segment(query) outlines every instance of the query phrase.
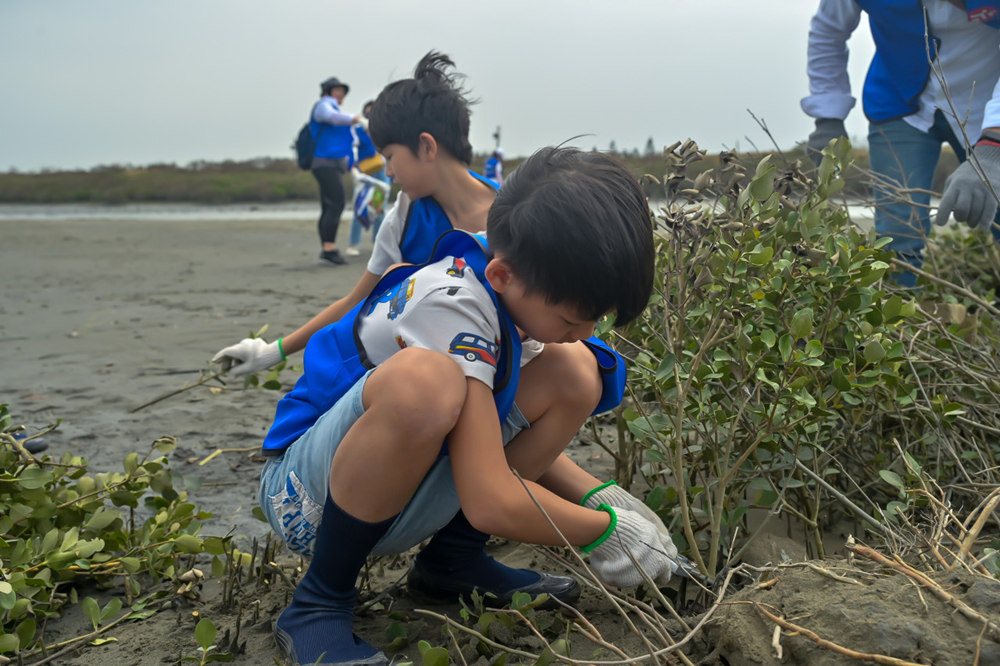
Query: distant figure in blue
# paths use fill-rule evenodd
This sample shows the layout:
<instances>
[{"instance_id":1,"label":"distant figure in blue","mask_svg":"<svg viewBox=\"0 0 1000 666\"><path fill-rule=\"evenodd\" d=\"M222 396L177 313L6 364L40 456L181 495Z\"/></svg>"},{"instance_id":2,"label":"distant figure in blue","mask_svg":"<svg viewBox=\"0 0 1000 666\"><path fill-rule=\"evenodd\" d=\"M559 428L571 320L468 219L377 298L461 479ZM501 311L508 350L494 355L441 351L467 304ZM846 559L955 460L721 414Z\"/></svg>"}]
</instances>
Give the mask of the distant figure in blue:
<instances>
[{"instance_id":1,"label":"distant figure in blue","mask_svg":"<svg viewBox=\"0 0 1000 666\"><path fill-rule=\"evenodd\" d=\"M361 121L361 117L343 112L340 107L349 90L349 86L335 77L330 77L321 83L321 98L313 107L310 119L310 130L316 145L310 171L319 185L321 204L321 213L318 224L322 248L320 260L329 264L338 265L347 263L338 250L336 239L340 220L346 201L343 177L351 167L353 159L353 135L351 126Z\"/></svg>"},{"instance_id":2,"label":"distant figure in blue","mask_svg":"<svg viewBox=\"0 0 1000 666\"><path fill-rule=\"evenodd\" d=\"M385 160L377 151L364 125L356 125L354 129L356 140L356 164L358 170L387 184L391 182L385 171ZM357 205L352 220L349 238L349 244L345 254L349 256L358 256L360 252L360 245L363 229L367 227L359 217ZM384 215L384 203L378 207L379 211L376 217L370 223L373 239L377 234ZM370 100L364 104L362 114L365 120L369 118L374 102ZM356 188L355 197L359 193L361 188ZM380 192L375 196L381 196Z\"/></svg>"},{"instance_id":3,"label":"distant figure in blue","mask_svg":"<svg viewBox=\"0 0 1000 666\"><path fill-rule=\"evenodd\" d=\"M488 179L494 182L499 186L503 183L503 151L498 146L493 153L490 158L486 161L483 175Z\"/></svg>"}]
</instances>

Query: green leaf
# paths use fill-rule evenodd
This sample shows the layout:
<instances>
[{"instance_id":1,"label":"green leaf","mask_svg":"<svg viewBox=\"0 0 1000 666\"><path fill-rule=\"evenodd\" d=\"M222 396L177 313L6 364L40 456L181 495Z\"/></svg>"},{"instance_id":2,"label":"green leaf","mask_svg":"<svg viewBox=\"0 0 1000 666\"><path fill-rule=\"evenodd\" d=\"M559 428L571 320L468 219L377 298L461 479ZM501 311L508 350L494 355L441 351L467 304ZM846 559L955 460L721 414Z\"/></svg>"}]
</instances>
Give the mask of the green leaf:
<instances>
[{"instance_id":1,"label":"green leaf","mask_svg":"<svg viewBox=\"0 0 1000 666\"><path fill-rule=\"evenodd\" d=\"M138 467L138 452L132 452L127 455L123 462L123 467L127 475L132 475Z\"/></svg>"},{"instance_id":2,"label":"green leaf","mask_svg":"<svg viewBox=\"0 0 1000 666\"><path fill-rule=\"evenodd\" d=\"M89 619L95 630L98 628L100 621L100 608L98 603L93 597L86 597L81 603L81 609L85 616Z\"/></svg>"},{"instance_id":3,"label":"green leaf","mask_svg":"<svg viewBox=\"0 0 1000 666\"><path fill-rule=\"evenodd\" d=\"M787 363L791 354L793 342L792 337L788 334L784 334L779 338L778 343L779 351L783 361Z\"/></svg>"},{"instance_id":4,"label":"green leaf","mask_svg":"<svg viewBox=\"0 0 1000 666\"><path fill-rule=\"evenodd\" d=\"M202 540L190 534L181 534L174 541L175 548L180 552L190 554L196 554L202 552Z\"/></svg>"},{"instance_id":5,"label":"green leaf","mask_svg":"<svg viewBox=\"0 0 1000 666\"><path fill-rule=\"evenodd\" d=\"M116 616L121 610L123 605L121 599L116 597L111 599L101 612L100 617L100 621L102 622Z\"/></svg>"},{"instance_id":6,"label":"green leaf","mask_svg":"<svg viewBox=\"0 0 1000 666\"><path fill-rule=\"evenodd\" d=\"M195 629L195 636L198 643L206 652L213 646L217 634L217 630L213 622L207 618L202 617L199 621Z\"/></svg>"},{"instance_id":7,"label":"green leaf","mask_svg":"<svg viewBox=\"0 0 1000 666\"><path fill-rule=\"evenodd\" d=\"M796 339L805 339L812 333L814 312L811 308L804 308L796 312L792 319L789 329L790 334Z\"/></svg>"},{"instance_id":8,"label":"green leaf","mask_svg":"<svg viewBox=\"0 0 1000 666\"><path fill-rule=\"evenodd\" d=\"M763 329L760 334L760 339L763 344L770 349L775 345L776 339L774 332L769 329Z\"/></svg>"},{"instance_id":9,"label":"green leaf","mask_svg":"<svg viewBox=\"0 0 1000 666\"><path fill-rule=\"evenodd\" d=\"M131 573L135 573L139 571L141 567L141 563L138 557L121 557L120 560L126 572Z\"/></svg>"},{"instance_id":10,"label":"green leaf","mask_svg":"<svg viewBox=\"0 0 1000 666\"><path fill-rule=\"evenodd\" d=\"M90 530L96 532L101 532L114 522L120 518L120 513L116 510L102 507L96 511L88 522L84 526L86 530Z\"/></svg>"},{"instance_id":11,"label":"green leaf","mask_svg":"<svg viewBox=\"0 0 1000 666\"><path fill-rule=\"evenodd\" d=\"M863 353L865 359L868 363L875 364L881 361L885 356L885 351L879 340L872 340L865 344L864 355Z\"/></svg>"},{"instance_id":12,"label":"green leaf","mask_svg":"<svg viewBox=\"0 0 1000 666\"><path fill-rule=\"evenodd\" d=\"M448 650L443 647L432 647L421 653L423 666L449 666L450 663Z\"/></svg>"},{"instance_id":13,"label":"green leaf","mask_svg":"<svg viewBox=\"0 0 1000 666\"><path fill-rule=\"evenodd\" d=\"M752 264L760 266L770 263L774 255L774 248L770 247L763 247L751 254L749 259Z\"/></svg>"},{"instance_id":14,"label":"green leaf","mask_svg":"<svg viewBox=\"0 0 1000 666\"><path fill-rule=\"evenodd\" d=\"M900 490L905 490L903 481L898 474L890 470L883 470L878 471L880 477L886 482Z\"/></svg>"},{"instance_id":15,"label":"green leaf","mask_svg":"<svg viewBox=\"0 0 1000 666\"><path fill-rule=\"evenodd\" d=\"M19 648L19 639L17 635L10 633L0 634L0 653L11 653L16 652Z\"/></svg>"}]
</instances>

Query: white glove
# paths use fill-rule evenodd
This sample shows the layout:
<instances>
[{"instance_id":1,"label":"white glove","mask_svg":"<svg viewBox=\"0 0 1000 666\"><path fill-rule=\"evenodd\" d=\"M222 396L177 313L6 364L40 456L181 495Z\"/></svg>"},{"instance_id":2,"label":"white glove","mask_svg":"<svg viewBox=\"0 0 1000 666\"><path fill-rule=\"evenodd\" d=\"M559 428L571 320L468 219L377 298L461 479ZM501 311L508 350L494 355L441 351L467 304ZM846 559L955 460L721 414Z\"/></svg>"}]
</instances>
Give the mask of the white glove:
<instances>
[{"instance_id":1,"label":"white glove","mask_svg":"<svg viewBox=\"0 0 1000 666\"><path fill-rule=\"evenodd\" d=\"M643 502L626 491L612 480L593 490L586 495L582 503L586 508L597 509L602 503L617 509L626 509L638 513L652 523L659 533L661 549L675 562L678 556L678 551L670 536L669 531L658 515Z\"/></svg>"},{"instance_id":2,"label":"white glove","mask_svg":"<svg viewBox=\"0 0 1000 666\"><path fill-rule=\"evenodd\" d=\"M935 224L942 225L947 222L950 214L954 214L955 219L960 222L964 222L974 229L989 231L997 210L997 201L993 191L1000 188L1000 147L987 144L979 144L973 148L973 153L983 171L982 177L977 171L972 160L966 160L948 177L935 220ZM984 176L990 185L983 181Z\"/></svg>"},{"instance_id":3,"label":"white glove","mask_svg":"<svg viewBox=\"0 0 1000 666\"><path fill-rule=\"evenodd\" d=\"M236 344L222 349L212 358L212 362L218 362L229 369L232 376L237 377L269 368L283 359L283 355L280 347L280 340L268 343L263 338L246 338Z\"/></svg>"},{"instance_id":4,"label":"white glove","mask_svg":"<svg viewBox=\"0 0 1000 666\"><path fill-rule=\"evenodd\" d=\"M602 503L598 508L612 515L612 528L593 544L585 547L584 551L590 553L590 565L596 574L603 582L618 587L634 587L646 581L637 567L637 563L657 585L666 585L677 566L662 548L659 534L655 526L637 512L626 509L614 509Z\"/></svg>"}]
</instances>

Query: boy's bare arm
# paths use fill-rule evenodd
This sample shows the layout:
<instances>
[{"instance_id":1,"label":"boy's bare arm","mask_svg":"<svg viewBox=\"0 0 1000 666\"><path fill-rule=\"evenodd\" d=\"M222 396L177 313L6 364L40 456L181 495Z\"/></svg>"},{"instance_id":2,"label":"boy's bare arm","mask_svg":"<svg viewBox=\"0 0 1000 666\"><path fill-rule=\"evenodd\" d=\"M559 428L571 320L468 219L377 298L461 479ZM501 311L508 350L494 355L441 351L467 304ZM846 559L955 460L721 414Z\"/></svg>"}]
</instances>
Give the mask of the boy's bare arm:
<instances>
[{"instance_id":1,"label":"boy's bare arm","mask_svg":"<svg viewBox=\"0 0 1000 666\"><path fill-rule=\"evenodd\" d=\"M534 482L525 482L534 499L529 495L521 481L511 472L504 455L501 432L491 389L479 380L467 378L466 400L456 425L447 439L459 498L464 512L472 525L484 532L529 543L564 545L562 540L536 505L536 500L572 545L584 546L598 539L610 525L609 513L585 508L564 499Z\"/></svg>"},{"instance_id":2,"label":"boy's bare arm","mask_svg":"<svg viewBox=\"0 0 1000 666\"><path fill-rule=\"evenodd\" d=\"M538 479L539 484L559 496L578 505L587 493L604 482L587 472L563 453L552 464Z\"/></svg>"},{"instance_id":3,"label":"boy's bare arm","mask_svg":"<svg viewBox=\"0 0 1000 666\"><path fill-rule=\"evenodd\" d=\"M291 334L282 339L282 347L286 355L297 352L304 348L309 339L315 332L328 325L339 320L357 304L367 297L381 277L366 270L351 291L345 296L337 300L301 327Z\"/></svg>"}]
</instances>

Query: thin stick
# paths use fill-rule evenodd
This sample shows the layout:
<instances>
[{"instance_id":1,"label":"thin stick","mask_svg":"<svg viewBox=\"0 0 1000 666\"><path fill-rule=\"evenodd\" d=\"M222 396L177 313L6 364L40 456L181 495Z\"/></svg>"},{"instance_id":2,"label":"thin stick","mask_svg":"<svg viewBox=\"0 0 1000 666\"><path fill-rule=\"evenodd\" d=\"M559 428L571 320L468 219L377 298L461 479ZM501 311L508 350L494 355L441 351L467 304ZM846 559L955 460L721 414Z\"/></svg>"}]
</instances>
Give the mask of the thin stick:
<instances>
[{"instance_id":1,"label":"thin stick","mask_svg":"<svg viewBox=\"0 0 1000 666\"><path fill-rule=\"evenodd\" d=\"M969 554L972 546L978 537L986 522L990 517L1000 502L1000 487L992 492L974 524L965 537L960 547L957 557L960 560L964 560Z\"/></svg>"},{"instance_id":2,"label":"thin stick","mask_svg":"<svg viewBox=\"0 0 1000 666\"><path fill-rule=\"evenodd\" d=\"M223 375L227 374L228 370L221 370L205 377L197 381L182 388L169 392L129 410L129 413L134 413L173 396L204 384Z\"/></svg>"},{"instance_id":3,"label":"thin stick","mask_svg":"<svg viewBox=\"0 0 1000 666\"><path fill-rule=\"evenodd\" d=\"M227 448L219 448L198 463L201 467L222 453L255 451L260 449L260 445L257 445L249 447Z\"/></svg>"},{"instance_id":4,"label":"thin stick","mask_svg":"<svg viewBox=\"0 0 1000 666\"><path fill-rule=\"evenodd\" d=\"M970 299L980 306L995 315L1000 317L1000 309L989 303L968 290L955 284L926 272L897 258L891 260L896 267L905 269L919 276L948 288Z\"/></svg>"}]
</instances>

